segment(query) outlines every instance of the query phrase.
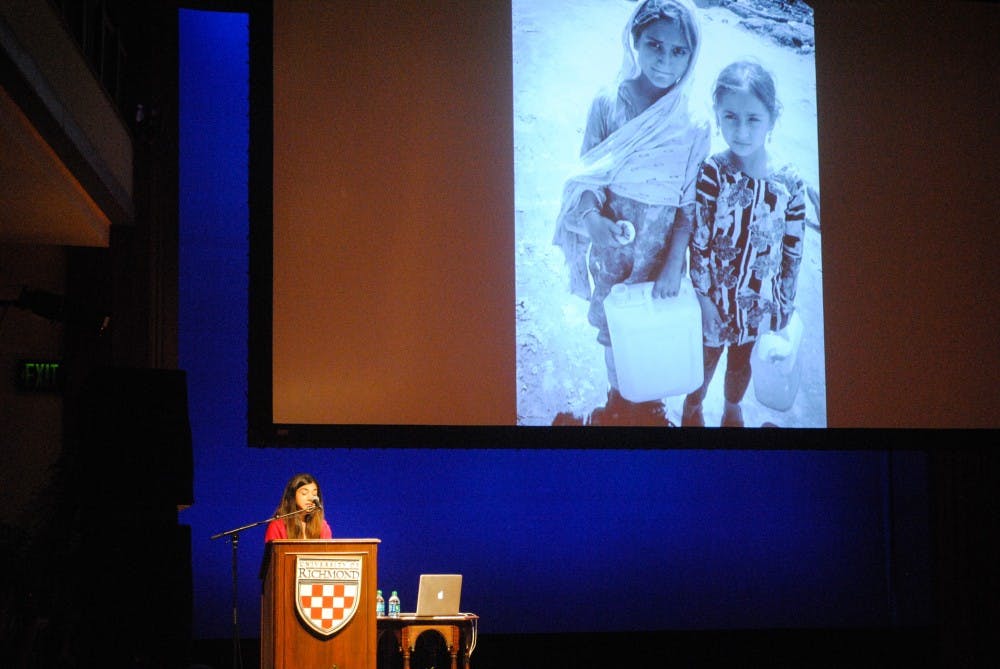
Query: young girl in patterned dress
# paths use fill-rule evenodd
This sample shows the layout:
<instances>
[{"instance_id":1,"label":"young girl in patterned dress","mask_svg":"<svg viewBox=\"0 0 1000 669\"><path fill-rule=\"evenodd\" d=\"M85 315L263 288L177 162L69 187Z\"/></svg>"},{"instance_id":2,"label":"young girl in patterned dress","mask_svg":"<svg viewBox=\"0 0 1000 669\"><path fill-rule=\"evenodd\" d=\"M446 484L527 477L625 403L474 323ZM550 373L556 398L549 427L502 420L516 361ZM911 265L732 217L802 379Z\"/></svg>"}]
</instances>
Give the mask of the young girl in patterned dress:
<instances>
[{"instance_id":1,"label":"young girl in patterned dress","mask_svg":"<svg viewBox=\"0 0 1000 669\"><path fill-rule=\"evenodd\" d=\"M697 185L696 221L690 245L690 275L702 309L705 375L702 386L685 398L681 425L704 426L702 403L724 349L727 354L722 427L743 427L741 403L751 378L750 356L757 337L766 331L784 329L793 310L802 252L805 225L804 184L793 165L775 166L770 161L766 144L780 111L772 76L756 62L740 61L730 64L720 72L714 87L713 100L717 123L729 149L709 157L701 168Z\"/></svg>"},{"instance_id":2,"label":"young girl in patterned dress","mask_svg":"<svg viewBox=\"0 0 1000 669\"><path fill-rule=\"evenodd\" d=\"M694 218L695 182L700 163L710 152L710 131L707 119L698 119L688 111L688 91L700 45L700 32L694 7L689 0L648 0L638 3L623 29L624 62L615 85L595 96L588 114L579 163L564 187L554 243L562 247L569 265L572 292L590 301L588 321L598 329L597 341L604 346L609 387L607 405L594 410L587 421L593 424L640 425L669 425L661 400L635 404L620 396L603 301L614 284L654 281L653 298L677 296Z\"/></svg>"}]
</instances>

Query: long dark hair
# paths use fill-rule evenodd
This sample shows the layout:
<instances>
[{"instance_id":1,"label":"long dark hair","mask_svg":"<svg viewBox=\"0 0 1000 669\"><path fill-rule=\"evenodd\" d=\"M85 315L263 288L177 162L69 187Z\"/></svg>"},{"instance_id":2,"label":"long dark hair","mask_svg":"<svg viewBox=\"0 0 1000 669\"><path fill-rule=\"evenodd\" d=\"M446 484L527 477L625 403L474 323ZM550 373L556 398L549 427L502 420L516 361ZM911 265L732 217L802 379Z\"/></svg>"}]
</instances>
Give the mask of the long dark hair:
<instances>
[{"instance_id":1,"label":"long dark hair","mask_svg":"<svg viewBox=\"0 0 1000 669\"><path fill-rule=\"evenodd\" d=\"M310 473L299 473L292 477L285 486L281 501L275 513L276 516L285 516L283 519L289 539L320 539L324 517L322 507L322 492L318 482ZM296 501L296 492L300 487L314 483L317 487L317 496L320 501L320 506L311 512L289 515L299 510ZM304 525L299 520L304 520Z\"/></svg>"}]
</instances>

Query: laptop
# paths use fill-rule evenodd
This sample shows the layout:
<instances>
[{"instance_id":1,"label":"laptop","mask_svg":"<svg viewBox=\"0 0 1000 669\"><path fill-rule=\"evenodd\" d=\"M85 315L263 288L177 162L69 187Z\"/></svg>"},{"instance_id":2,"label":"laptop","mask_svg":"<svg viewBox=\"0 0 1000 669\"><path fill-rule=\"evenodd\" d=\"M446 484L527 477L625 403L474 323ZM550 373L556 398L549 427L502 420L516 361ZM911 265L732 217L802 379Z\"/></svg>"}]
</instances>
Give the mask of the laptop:
<instances>
[{"instance_id":1,"label":"laptop","mask_svg":"<svg viewBox=\"0 0 1000 669\"><path fill-rule=\"evenodd\" d=\"M462 574L420 574L416 611L416 616L442 617L455 616L459 615L462 580Z\"/></svg>"}]
</instances>

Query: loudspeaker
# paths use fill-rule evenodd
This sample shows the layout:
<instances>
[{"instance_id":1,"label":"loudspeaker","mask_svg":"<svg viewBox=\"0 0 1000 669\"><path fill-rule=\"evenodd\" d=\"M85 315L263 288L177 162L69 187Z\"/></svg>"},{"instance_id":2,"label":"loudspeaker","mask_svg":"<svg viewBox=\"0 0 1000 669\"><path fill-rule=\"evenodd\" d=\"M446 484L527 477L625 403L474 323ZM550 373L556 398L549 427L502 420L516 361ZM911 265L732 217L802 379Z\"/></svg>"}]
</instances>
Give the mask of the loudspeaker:
<instances>
[{"instance_id":1,"label":"loudspeaker","mask_svg":"<svg viewBox=\"0 0 1000 669\"><path fill-rule=\"evenodd\" d=\"M182 370L105 367L94 370L82 385L76 412L79 463L81 472L90 478L91 501L105 503L122 493L109 485L110 480L133 483L136 496L130 496L132 504L184 506L193 504L193 465L191 429L189 420L186 373Z\"/></svg>"},{"instance_id":2,"label":"loudspeaker","mask_svg":"<svg viewBox=\"0 0 1000 669\"><path fill-rule=\"evenodd\" d=\"M70 481L60 500L61 514L72 519L73 529L64 539L68 547L65 578L73 582L74 608L81 620L75 650L80 666L133 667L186 667L192 628L191 528L178 524L178 507L193 504L193 456L185 371L177 370L106 367L91 371L70 401L67 414L71 455L67 465Z\"/></svg>"}]
</instances>

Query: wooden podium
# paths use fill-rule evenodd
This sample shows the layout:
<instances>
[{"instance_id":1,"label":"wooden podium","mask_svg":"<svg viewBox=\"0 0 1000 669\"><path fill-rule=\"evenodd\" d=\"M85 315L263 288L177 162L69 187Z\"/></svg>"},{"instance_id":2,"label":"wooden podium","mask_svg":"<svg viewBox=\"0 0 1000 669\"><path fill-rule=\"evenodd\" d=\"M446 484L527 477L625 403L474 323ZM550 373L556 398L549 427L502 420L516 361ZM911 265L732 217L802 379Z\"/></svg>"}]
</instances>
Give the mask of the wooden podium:
<instances>
[{"instance_id":1,"label":"wooden podium","mask_svg":"<svg viewBox=\"0 0 1000 669\"><path fill-rule=\"evenodd\" d=\"M377 626L375 606L377 583L377 555L378 539L332 539L328 540L275 540L266 545L261 571L263 585L261 619L261 669L377 669Z\"/></svg>"}]
</instances>

